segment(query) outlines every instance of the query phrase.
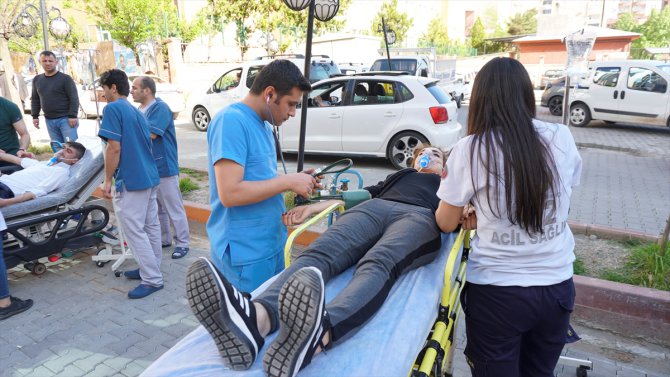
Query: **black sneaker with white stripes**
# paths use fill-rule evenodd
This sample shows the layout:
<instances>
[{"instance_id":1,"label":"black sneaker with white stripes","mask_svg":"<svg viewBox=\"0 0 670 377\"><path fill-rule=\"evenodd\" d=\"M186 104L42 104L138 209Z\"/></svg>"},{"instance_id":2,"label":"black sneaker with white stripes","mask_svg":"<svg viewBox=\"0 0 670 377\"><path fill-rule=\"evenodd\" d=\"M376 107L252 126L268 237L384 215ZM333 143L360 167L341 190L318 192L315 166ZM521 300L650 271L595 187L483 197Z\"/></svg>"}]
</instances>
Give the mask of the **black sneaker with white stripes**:
<instances>
[{"instance_id":1,"label":"black sneaker with white stripes","mask_svg":"<svg viewBox=\"0 0 670 377\"><path fill-rule=\"evenodd\" d=\"M325 290L321 271L314 267L305 267L295 272L284 284L279 295L280 331L275 341L270 345L263 358L263 369L269 377L294 377L300 369L308 365L318 348L325 349L322 340L325 333L330 329L330 325L327 312L325 308Z\"/></svg>"},{"instance_id":2,"label":"black sneaker with white stripes","mask_svg":"<svg viewBox=\"0 0 670 377\"><path fill-rule=\"evenodd\" d=\"M205 258L199 258L188 269L186 280L186 289L189 304L199 322L205 327L214 340L226 366L235 370L244 370L249 368L254 362L260 350L263 346L264 341L257 328L255 308L248 295L239 291L220 274L210 261Z\"/></svg>"}]
</instances>

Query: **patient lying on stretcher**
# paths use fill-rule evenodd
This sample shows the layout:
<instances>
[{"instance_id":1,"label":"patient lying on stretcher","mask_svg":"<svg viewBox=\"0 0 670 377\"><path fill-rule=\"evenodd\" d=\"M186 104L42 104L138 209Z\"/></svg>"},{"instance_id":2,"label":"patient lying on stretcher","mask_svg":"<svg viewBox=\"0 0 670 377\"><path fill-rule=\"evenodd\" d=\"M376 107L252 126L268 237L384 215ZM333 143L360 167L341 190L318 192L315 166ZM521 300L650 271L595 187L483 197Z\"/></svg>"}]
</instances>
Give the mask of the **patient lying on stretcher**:
<instances>
[{"instance_id":1,"label":"patient lying on stretcher","mask_svg":"<svg viewBox=\"0 0 670 377\"><path fill-rule=\"evenodd\" d=\"M348 210L257 297L251 300L249 294L240 292L219 273L211 262L202 258L193 263L187 274L187 294L191 308L200 322L213 338L226 366L237 370L248 369L255 361L267 335L279 330L279 334L263 355L263 369L270 376L295 376L299 370L310 363L313 356L346 337L372 317L382 305L393 285L402 273L430 262L434 259L441 245L441 235L433 217L439 202L436 193L446 158L445 153L436 148L425 147L416 154L414 167L399 171L378 184L366 188L373 198ZM325 304L324 285L331 279L356 264L353 280L331 301ZM283 218L285 225L297 224L331 205L332 201L292 209Z\"/></svg>"},{"instance_id":2,"label":"patient lying on stretcher","mask_svg":"<svg viewBox=\"0 0 670 377\"><path fill-rule=\"evenodd\" d=\"M0 175L0 207L23 202L45 195L55 190L69 178L70 167L83 157L86 149L82 144L70 141L63 144L63 149L56 153L51 160L41 162L35 159L26 157L20 158L0 150L0 160L23 166L23 170L18 171L10 175Z\"/></svg>"}]
</instances>

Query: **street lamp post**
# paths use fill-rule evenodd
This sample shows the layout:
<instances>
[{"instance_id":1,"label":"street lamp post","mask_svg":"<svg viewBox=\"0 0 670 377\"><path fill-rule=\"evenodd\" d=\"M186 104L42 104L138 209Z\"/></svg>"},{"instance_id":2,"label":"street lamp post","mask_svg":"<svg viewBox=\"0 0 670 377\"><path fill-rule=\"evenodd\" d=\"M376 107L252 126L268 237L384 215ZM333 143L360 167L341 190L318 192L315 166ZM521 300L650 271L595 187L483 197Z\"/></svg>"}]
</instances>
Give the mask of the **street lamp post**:
<instances>
[{"instance_id":1,"label":"street lamp post","mask_svg":"<svg viewBox=\"0 0 670 377\"><path fill-rule=\"evenodd\" d=\"M389 44L393 44L396 40L396 36L395 31L389 28L385 21L384 17L382 17L382 24L378 26L377 32L380 33L380 32L384 34L384 40L387 54L388 68L390 70L392 70L391 66L391 62L389 48Z\"/></svg>"},{"instance_id":2,"label":"street lamp post","mask_svg":"<svg viewBox=\"0 0 670 377\"><path fill-rule=\"evenodd\" d=\"M301 11L308 7L308 21L306 37L306 47L304 73L305 78L310 76L311 58L312 40L314 17L323 22L329 21L336 15L339 8L339 0L283 0L286 5L293 11ZM299 147L299 156L297 166L297 172L303 171L305 142L308 101L308 93L304 93L302 101L301 112Z\"/></svg>"},{"instance_id":3,"label":"street lamp post","mask_svg":"<svg viewBox=\"0 0 670 377\"><path fill-rule=\"evenodd\" d=\"M15 20L12 24L14 31L20 36L26 38L32 37L36 32L36 21L29 11L32 10L39 15L42 26L44 49L49 51L49 46L48 35L49 33L57 39L62 40L66 38L70 33L71 29L70 25L61 15L60 9L52 6L48 11L44 0L40 0L40 9L29 3L25 4L23 8ZM57 17L51 17L52 11L57 13Z\"/></svg>"}]
</instances>

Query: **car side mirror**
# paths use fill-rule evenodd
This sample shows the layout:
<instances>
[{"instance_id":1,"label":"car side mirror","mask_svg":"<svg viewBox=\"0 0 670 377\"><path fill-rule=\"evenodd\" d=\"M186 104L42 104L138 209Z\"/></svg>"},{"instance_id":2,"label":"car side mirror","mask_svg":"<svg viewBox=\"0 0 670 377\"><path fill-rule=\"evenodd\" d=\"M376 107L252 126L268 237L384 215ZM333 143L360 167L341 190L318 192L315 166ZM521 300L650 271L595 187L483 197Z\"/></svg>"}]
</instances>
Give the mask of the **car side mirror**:
<instances>
[{"instance_id":1,"label":"car side mirror","mask_svg":"<svg viewBox=\"0 0 670 377\"><path fill-rule=\"evenodd\" d=\"M428 70L426 68L422 68L420 71L420 76L424 77L428 77Z\"/></svg>"},{"instance_id":2,"label":"car side mirror","mask_svg":"<svg viewBox=\"0 0 670 377\"><path fill-rule=\"evenodd\" d=\"M340 102L340 98L336 96L330 96L330 100L331 104L338 104Z\"/></svg>"}]
</instances>

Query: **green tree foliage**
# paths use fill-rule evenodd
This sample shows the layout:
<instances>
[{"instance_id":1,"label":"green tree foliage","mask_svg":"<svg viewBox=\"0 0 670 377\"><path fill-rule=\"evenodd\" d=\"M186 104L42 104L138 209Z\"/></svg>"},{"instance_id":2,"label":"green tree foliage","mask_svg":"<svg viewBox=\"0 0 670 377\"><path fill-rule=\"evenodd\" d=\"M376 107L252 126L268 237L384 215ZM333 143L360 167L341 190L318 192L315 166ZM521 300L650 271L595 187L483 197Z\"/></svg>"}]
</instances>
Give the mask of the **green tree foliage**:
<instances>
[{"instance_id":1,"label":"green tree foliage","mask_svg":"<svg viewBox=\"0 0 670 377\"><path fill-rule=\"evenodd\" d=\"M507 31L508 35L515 35L532 34L536 33L537 29L537 17L538 11L534 8L526 11L522 13L517 13L513 16L507 21Z\"/></svg>"},{"instance_id":2,"label":"green tree foliage","mask_svg":"<svg viewBox=\"0 0 670 377\"><path fill-rule=\"evenodd\" d=\"M396 44L399 44L405 40L407 32L413 23L413 19L403 12L399 12L397 8L398 2L397 0L390 0L390 2L385 1L382 5L380 10L373 19L371 27L372 34L383 38L383 32L378 32L378 25L382 25L382 17L383 17L388 28L394 31L396 35Z\"/></svg>"},{"instance_id":3,"label":"green tree foliage","mask_svg":"<svg viewBox=\"0 0 670 377\"><path fill-rule=\"evenodd\" d=\"M150 39L165 36L165 31L169 29L170 25L175 25L175 10L172 1L168 0L84 0L77 4L83 4L87 13L93 15L102 28L109 31L113 39L132 50L136 58L136 64L140 65L138 49L138 45Z\"/></svg>"},{"instance_id":4,"label":"green tree foliage","mask_svg":"<svg viewBox=\"0 0 670 377\"><path fill-rule=\"evenodd\" d=\"M636 42L642 47L667 47L670 42L670 7L665 7L661 12L653 10L647 21L641 25L639 27L636 31L643 35Z\"/></svg>"},{"instance_id":5,"label":"green tree foliage","mask_svg":"<svg viewBox=\"0 0 670 377\"><path fill-rule=\"evenodd\" d=\"M260 9L262 1L260 0L239 1L221 0L209 0L208 3L210 6L213 15L225 23L230 22L235 23L237 29L236 36L236 40L240 49L242 60L249 47L248 40L252 30L250 26L255 16Z\"/></svg>"},{"instance_id":6,"label":"green tree foliage","mask_svg":"<svg viewBox=\"0 0 670 377\"><path fill-rule=\"evenodd\" d=\"M209 27L209 23L207 21L207 13L204 11L200 11L191 21L182 19L178 20L178 25L179 35L183 44L187 44L194 40L202 34L208 31Z\"/></svg>"},{"instance_id":7,"label":"green tree foliage","mask_svg":"<svg viewBox=\"0 0 670 377\"><path fill-rule=\"evenodd\" d=\"M612 27L614 29L626 31L634 31L638 26L637 20L632 13L622 13L617 20Z\"/></svg>"},{"instance_id":8,"label":"green tree foliage","mask_svg":"<svg viewBox=\"0 0 670 377\"><path fill-rule=\"evenodd\" d=\"M438 16L432 19L429 24L426 32L422 34L419 40L419 45L422 47L434 47L443 46L449 44L448 31L447 27L442 18Z\"/></svg>"},{"instance_id":9,"label":"green tree foliage","mask_svg":"<svg viewBox=\"0 0 670 377\"><path fill-rule=\"evenodd\" d=\"M484 48L485 41L486 35L484 26L480 18L477 17L470 32L470 43L473 48L477 49L478 54L483 52Z\"/></svg>"}]
</instances>

